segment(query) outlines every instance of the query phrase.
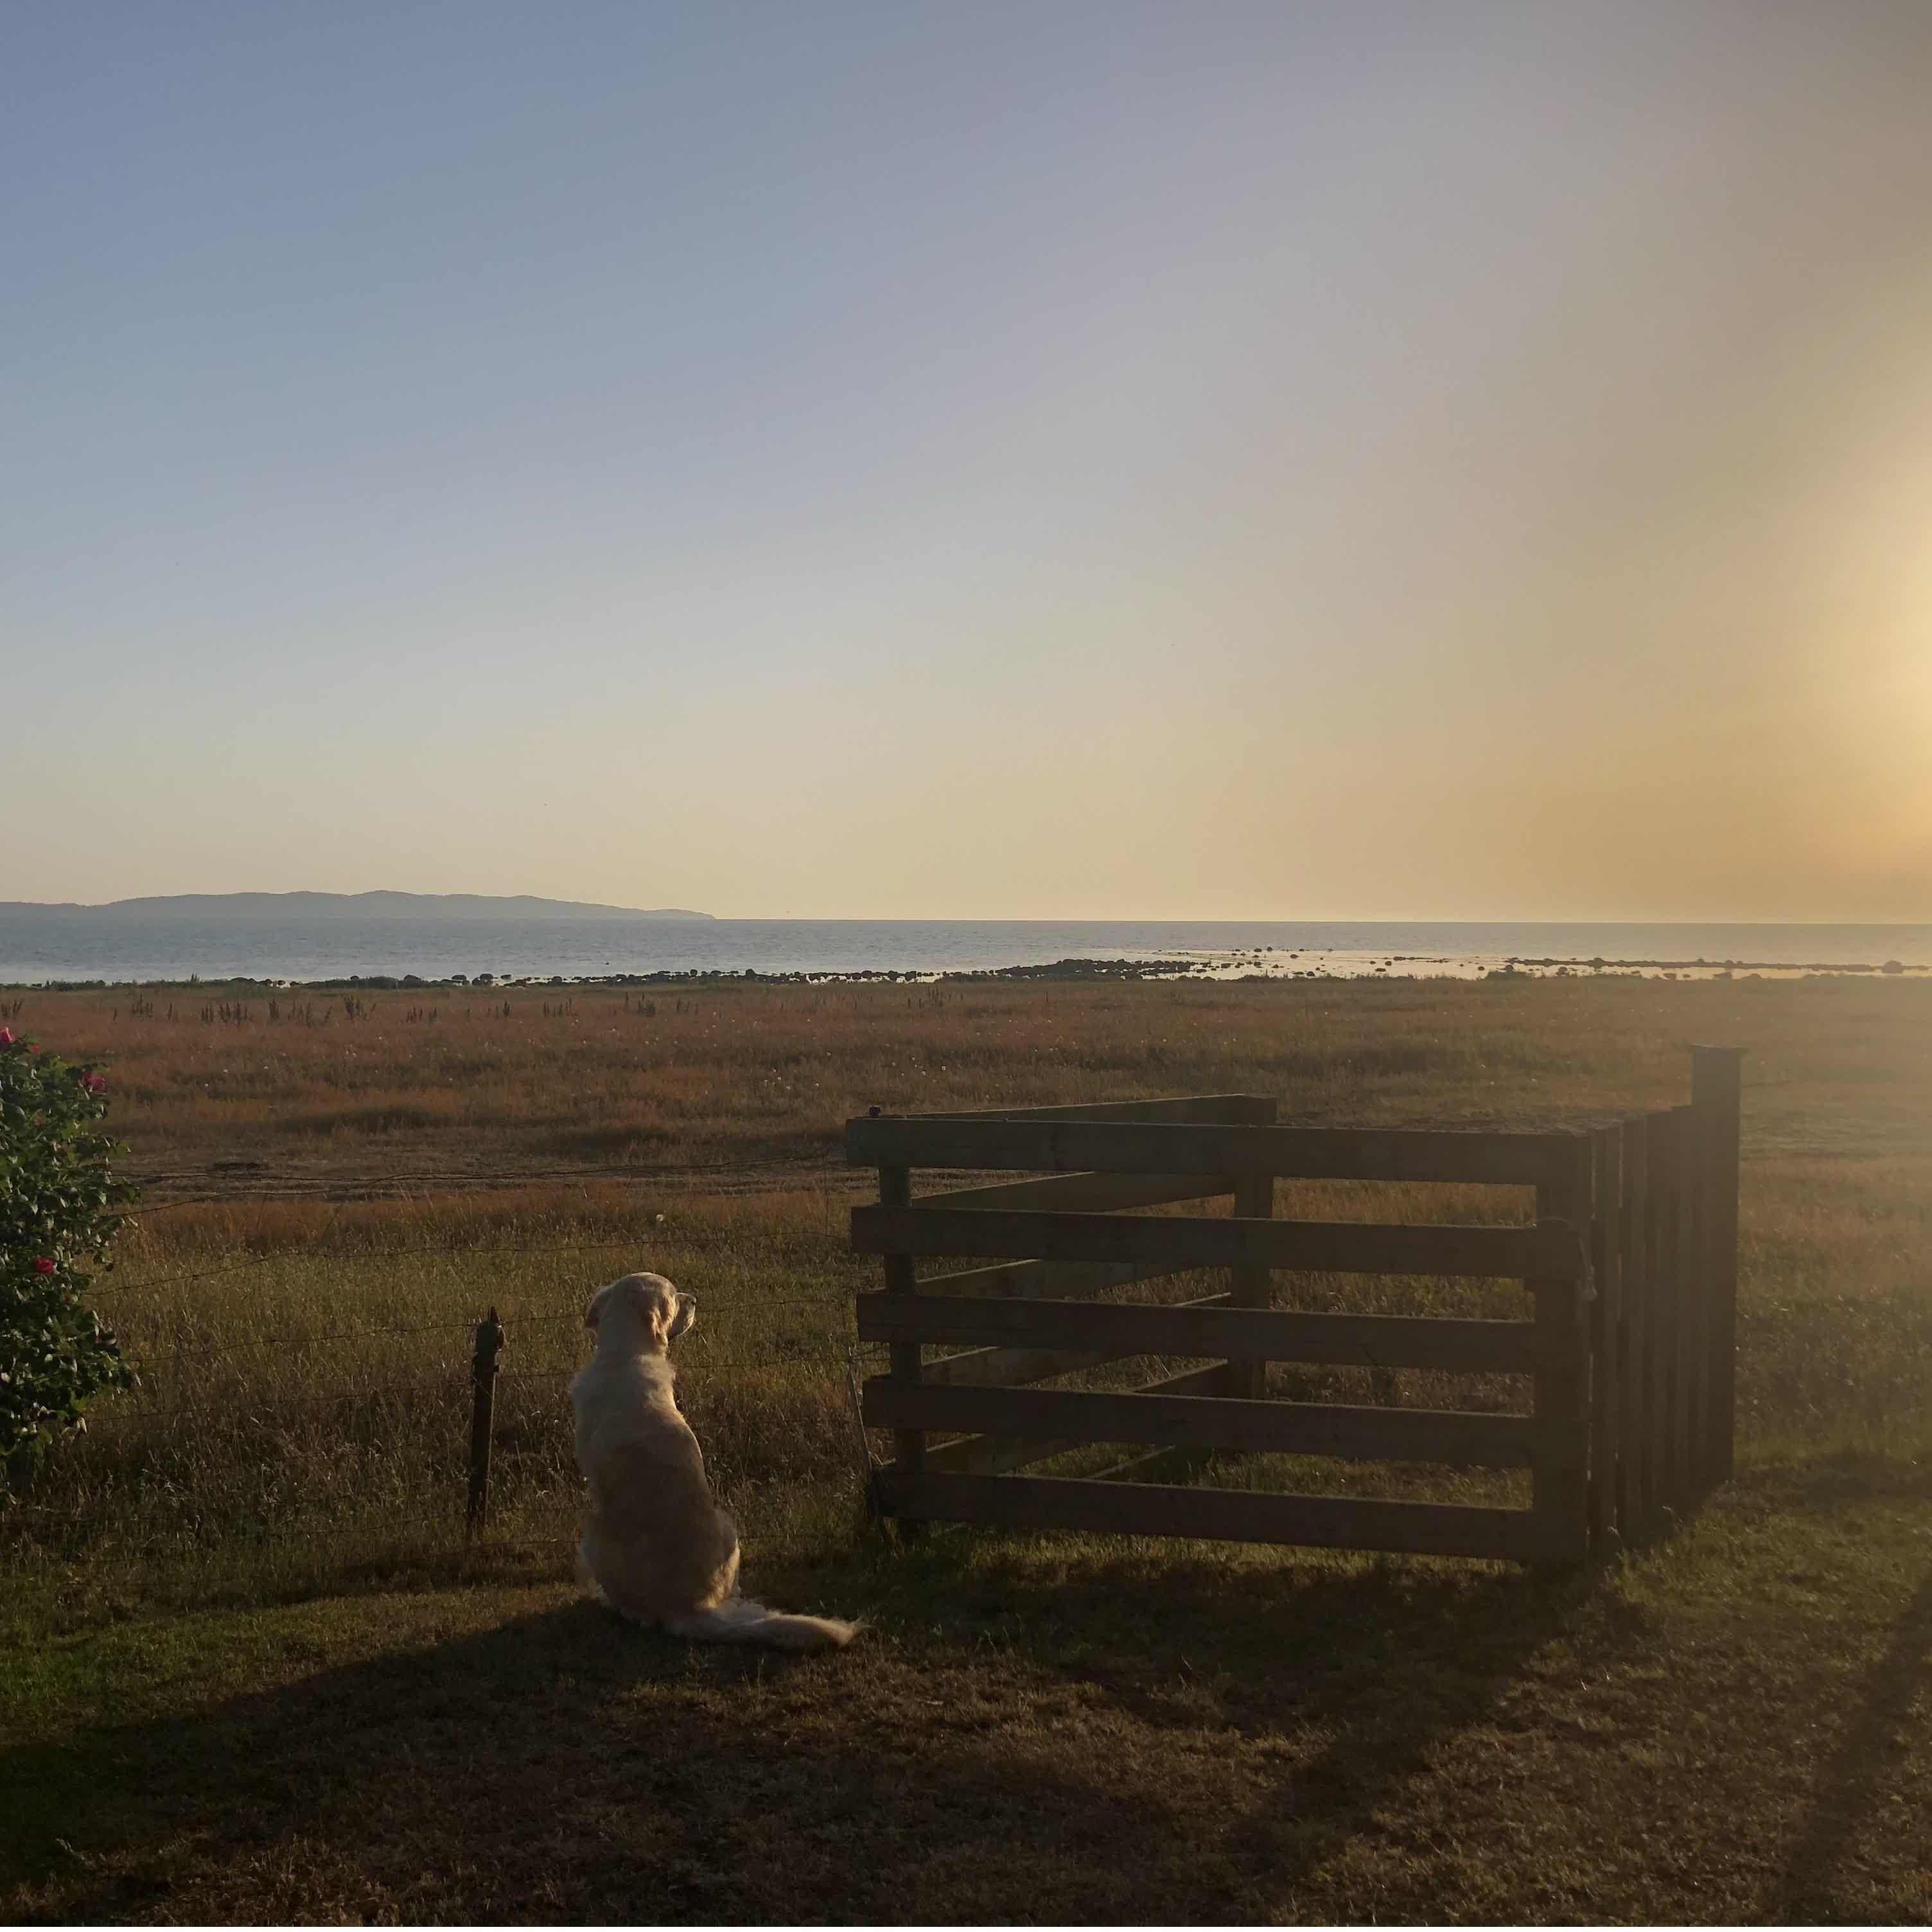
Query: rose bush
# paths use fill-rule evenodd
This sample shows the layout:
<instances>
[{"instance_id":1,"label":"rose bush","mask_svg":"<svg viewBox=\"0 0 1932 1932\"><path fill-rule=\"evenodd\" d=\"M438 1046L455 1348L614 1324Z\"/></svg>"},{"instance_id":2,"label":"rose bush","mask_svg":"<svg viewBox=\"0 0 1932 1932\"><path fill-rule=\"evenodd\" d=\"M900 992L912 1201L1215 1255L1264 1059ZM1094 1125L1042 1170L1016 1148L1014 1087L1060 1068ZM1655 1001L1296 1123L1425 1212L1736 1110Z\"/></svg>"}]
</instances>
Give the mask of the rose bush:
<instances>
[{"instance_id":1,"label":"rose bush","mask_svg":"<svg viewBox=\"0 0 1932 1932\"><path fill-rule=\"evenodd\" d=\"M100 1128L106 1112L106 1082L94 1070L34 1050L0 1027L0 1470L20 1467L81 1423L87 1401L104 1389L127 1386L133 1378L112 1335L85 1302L90 1282L112 1267L111 1247L122 1211L137 1190L113 1174L112 1160L120 1150Z\"/></svg>"}]
</instances>

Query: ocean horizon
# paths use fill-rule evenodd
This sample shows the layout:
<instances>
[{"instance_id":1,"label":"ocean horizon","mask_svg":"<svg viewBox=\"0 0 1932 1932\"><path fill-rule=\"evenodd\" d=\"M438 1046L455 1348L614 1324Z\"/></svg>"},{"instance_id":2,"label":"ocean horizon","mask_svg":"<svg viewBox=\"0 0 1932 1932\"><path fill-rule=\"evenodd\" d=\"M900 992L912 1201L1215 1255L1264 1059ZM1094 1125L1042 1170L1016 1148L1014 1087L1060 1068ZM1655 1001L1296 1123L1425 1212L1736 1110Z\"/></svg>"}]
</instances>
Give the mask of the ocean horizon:
<instances>
[{"instance_id":1,"label":"ocean horizon","mask_svg":"<svg viewBox=\"0 0 1932 1932\"><path fill-rule=\"evenodd\" d=\"M54 910L0 914L0 983L22 986L77 982L138 983L241 980L292 983L386 978L590 980L662 974L946 975L1048 968L1066 961L1100 961L1216 976L1479 976L1495 970L1794 974L1808 971L1932 971L1932 923L741 920L396 919L128 916Z\"/></svg>"}]
</instances>

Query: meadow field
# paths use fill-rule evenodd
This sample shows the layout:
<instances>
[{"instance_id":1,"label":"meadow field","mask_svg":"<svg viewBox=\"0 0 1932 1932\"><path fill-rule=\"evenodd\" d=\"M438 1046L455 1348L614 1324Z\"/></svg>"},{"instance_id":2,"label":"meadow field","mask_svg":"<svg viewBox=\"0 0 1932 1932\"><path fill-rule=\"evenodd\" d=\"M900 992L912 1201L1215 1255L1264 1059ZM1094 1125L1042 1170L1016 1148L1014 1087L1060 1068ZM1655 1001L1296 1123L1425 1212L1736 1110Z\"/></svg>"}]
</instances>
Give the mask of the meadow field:
<instances>
[{"instance_id":1,"label":"meadow field","mask_svg":"<svg viewBox=\"0 0 1932 1932\"><path fill-rule=\"evenodd\" d=\"M0 1510L0 1897L10 1918L1880 1919L1932 1916L1922 1804L1932 1724L1932 986L1903 980L1680 982L1610 976L1531 981L778 984L721 980L639 986L108 989L0 994L14 1030L106 1070L128 1168L147 1188L98 1298L140 1373ZM1251 1090L1277 1096L1284 1119L1346 1124L1590 1125L1686 1097L1690 1040L1745 1046L1737 1480L1666 1539L1558 1580L1477 1564L940 1528L903 1547L866 1522L851 1304L878 1271L847 1252L844 1215L870 1180L842 1165L840 1126L856 1112ZM577 1496L565 1396L591 1288L640 1265L670 1273L701 1303L681 1387L762 1595L870 1621L853 1651L799 1663L701 1649L619 1624L583 1603L568 1576ZM472 1327L492 1306L506 1323L492 1521L472 1546L462 1528ZM1264 1472L1299 1486L1375 1490L1389 1471L1314 1466ZM1282 1198L1334 1216L1388 1208L1334 1185ZM1327 1394L1348 1374L1275 1370L1276 1394ZM1296 1282L1296 1299L1369 1305L1349 1283ZM1450 1204L1472 1220L1510 1211L1484 1190ZM1372 1399L1439 1400L1412 1376Z\"/></svg>"}]
</instances>

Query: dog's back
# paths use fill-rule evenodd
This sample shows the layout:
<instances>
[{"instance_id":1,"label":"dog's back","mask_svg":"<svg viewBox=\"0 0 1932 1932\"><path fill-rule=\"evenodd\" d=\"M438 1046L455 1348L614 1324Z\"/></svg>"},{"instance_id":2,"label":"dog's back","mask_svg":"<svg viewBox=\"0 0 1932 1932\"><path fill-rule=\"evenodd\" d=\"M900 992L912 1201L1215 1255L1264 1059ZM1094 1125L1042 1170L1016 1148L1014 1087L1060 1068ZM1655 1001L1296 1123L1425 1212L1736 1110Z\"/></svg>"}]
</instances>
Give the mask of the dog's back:
<instances>
[{"instance_id":1,"label":"dog's back","mask_svg":"<svg viewBox=\"0 0 1932 1932\"><path fill-rule=\"evenodd\" d=\"M579 1556L579 1573L623 1614L660 1623L675 1634L715 1641L754 1642L803 1650L849 1642L859 1626L839 1620L775 1612L737 1594L739 1552L736 1526L712 1501L698 1442L677 1408L668 1346L695 1320L696 1303L659 1275L638 1274L608 1285L592 1298L586 1322L599 1336L596 1355L572 1382L578 1460L588 1484L589 1506Z\"/></svg>"},{"instance_id":2,"label":"dog's back","mask_svg":"<svg viewBox=\"0 0 1932 1932\"><path fill-rule=\"evenodd\" d=\"M676 1407L669 1366L661 1358L598 1356L580 1372L570 1388L577 1417L577 1458L588 1482L589 1509L579 1559L583 1568L617 1609L656 1619L713 1606L730 1595L736 1583L738 1549L734 1526L712 1502L698 1443Z\"/></svg>"}]
</instances>

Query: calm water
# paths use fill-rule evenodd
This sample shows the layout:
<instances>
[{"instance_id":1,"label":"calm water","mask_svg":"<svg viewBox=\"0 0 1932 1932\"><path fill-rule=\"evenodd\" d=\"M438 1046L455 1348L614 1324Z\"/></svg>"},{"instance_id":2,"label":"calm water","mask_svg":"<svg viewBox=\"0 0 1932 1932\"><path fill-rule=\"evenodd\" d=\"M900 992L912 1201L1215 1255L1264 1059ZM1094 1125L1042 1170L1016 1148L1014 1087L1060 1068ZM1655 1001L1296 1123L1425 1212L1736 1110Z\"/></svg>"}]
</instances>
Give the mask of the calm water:
<instances>
[{"instance_id":1,"label":"calm water","mask_svg":"<svg viewBox=\"0 0 1932 1932\"><path fill-rule=\"evenodd\" d=\"M1211 973L1476 975L1514 962L1604 962L1675 969L1796 969L1823 965L1932 968L1932 926L1845 926L742 920L627 922L560 920L322 921L35 913L0 914L0 984L92 980L134 981L237 977L298 981L383 975L593 977L657 972L952 973L1088 958L1186 960Z\"/></svg>"}]
</instances>

